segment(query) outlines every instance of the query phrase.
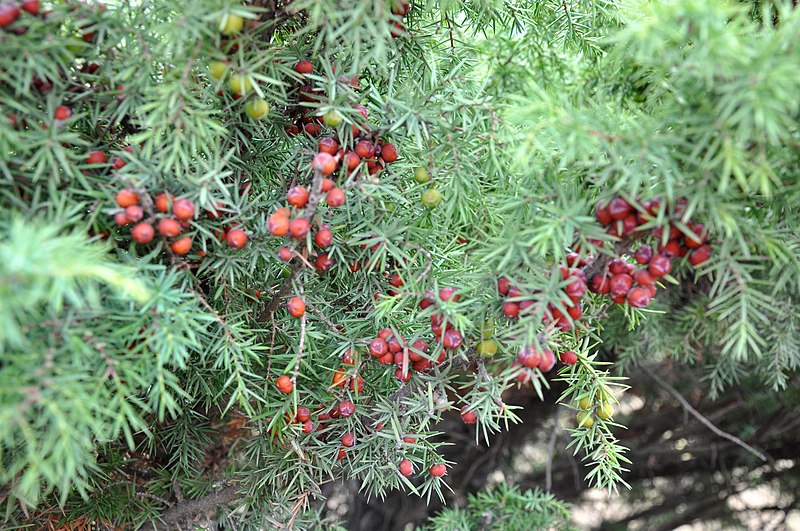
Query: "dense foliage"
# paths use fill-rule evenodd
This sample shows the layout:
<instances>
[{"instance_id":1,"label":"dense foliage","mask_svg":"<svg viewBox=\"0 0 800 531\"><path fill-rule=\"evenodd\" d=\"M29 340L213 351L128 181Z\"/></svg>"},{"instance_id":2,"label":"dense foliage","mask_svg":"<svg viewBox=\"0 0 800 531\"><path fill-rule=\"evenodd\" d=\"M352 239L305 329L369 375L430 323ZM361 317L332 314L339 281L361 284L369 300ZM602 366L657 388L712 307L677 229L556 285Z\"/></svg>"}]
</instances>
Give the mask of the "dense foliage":
<instances>
[{"instance_id":1,"label":"dense foliage","mask_svg":"<svg viewBox=\"0 0 800 531\"><path fill-rule=\"evenodd\" d=\"M800 278L800 75L800 14L791 2L737 4L696 0L539 2L319 0L267 1L16 2L0 1L0 425L0 491L9 524L173 527L203 515L237 528L337 526L319 506L323 485L354 477L369 498L400 489L428 500L446 497L449 467L439 421L455 409L483 444L521 418L508 393L521 385L552 401L551 387L558 389L570 440L561 450L581 457L589 484L615 493L632 465L614 418L631 370L666 359L699 367L711 396L724 395L734 384L790 394L797 382ZM543 491L501 487L472 496L465 508L446 509L427 524L435 530L515 525L521 513L532 526L558 526L569 518L566 506Z\"/></svg>"}]
</instances>

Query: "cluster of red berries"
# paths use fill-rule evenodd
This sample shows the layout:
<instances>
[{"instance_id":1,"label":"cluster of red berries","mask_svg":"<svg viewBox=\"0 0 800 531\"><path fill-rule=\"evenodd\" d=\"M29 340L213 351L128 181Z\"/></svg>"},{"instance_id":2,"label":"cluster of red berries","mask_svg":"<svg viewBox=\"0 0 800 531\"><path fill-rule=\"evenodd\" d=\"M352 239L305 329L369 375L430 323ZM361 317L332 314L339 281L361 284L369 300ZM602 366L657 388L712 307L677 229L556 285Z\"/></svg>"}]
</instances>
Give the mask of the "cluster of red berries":
<instances>
[{"instance_id":1,"label":"cluster of red berries","mask_svg":"<svg viewBox=\"0 0 800 531\"><path fill-rule=\"evenodd\" d=\"M338 113L334 111L321 115L309 110L306 104L311 103L320 103L326 98L325 94L314 90L311 85L305 84L306 76L314 73L314 66L311 61L304 59L297 62L293 67L294 71L300 75L301 81L295 84L289 91L290 97L297 97L297 103L286 110L291 123L284 128L288 136L296 136L302 131L313 138L321 135L323 123L331 127L337 127L342 123L343 119ZM355 138L362 130L360 126L366 126L367 112L363 106L358 105L354 106L363 119L360 124L352 124L352 133ZM355 89L360 88L360 81L358 76L351 77L341 77L337 80L345 87Z\"/></svg>"},{"instance_id":2,"label":"cluster of red berries","mask_svg":"<svg viewBox=\"0 0 800 531\"><path fill-rule=\"evenodd\" d=\"M39 15L40 9L39 0L24 0L21 2L5 2L0 5L0 28L7 28L16 22L21 15L21 11L25 11L31 15L35 16ZM13 33L24 34L27 28L15 28L8 29Z\"/></svg>"},{"instance_id":3,"label":"cluster of red berries","mask_svg":"<svg viewBox=\"0 0 800 531\"><path fill-rule=\"evenodd\" d=\"M619 304L627 303L634 308L645 308L656 294L656 281L672 272L672 259L689 255L688 262L696 267L710 259L712 248L707 242L707 232L704 226L688 221L683 232L677 225L659 226L652 230L652 235L659 241L656 251L649 245L640 245L633 253L635 264L618 257L608 262L603 270L590 278L589 289L595 293L609 295L613 302ZM622 197L616 197L607 204L598 204L595 211L595 217L610 233L618 237L634 239L645 234L638 228L654 219L662 206L660 198L633 205ZM568 263L578 266L586 265L588 261L575 252L567 256ZM680 217L685 210L686 199L680 199L670 217ZM665 229L668 237L667 244L663 243Z\"/></svg>"},{"instance_id":4,"label":"cluster of red berries","mask_svg":"<svg viewBox=\"0 0 800 531\"><path fill-rule=\"evenodd\" d=\"M403 18L407 16L411 7L411 3L401 0L392 0L391 5L391 12L398 17ZM405 30L405 26L401 20L396 20L390 34L395 38L402 36Z\"/></svg>"},{"instance_id":5,"label":"cluster of red berries","mask_svg":"<svg viewBox=\"0 0 800 531\"><path fill-rule=\"evenodd\" d=\"M385 365L396 364L395 375L398 380L408 382L411 378L414 371L422 372L428 370L433 366L433 362L424 356L429 346L425 340L418 339L409 345L402 336L394 333L391 329L385 328L380 331L376 338L370 341L368 349L370 354L380 363ZM443 363L446 358L446 352L442 348L434 363Z\"/></svg>"},{"instance_id":6,"label":"cluster of red berries","mask_svg":"<svg viewBox=\"0 0 800 531\"><path fill-rule=\"evenodd\" d=\"M452 350L457 349L463 345L464 339L460 331L455 330L451 322L447 322L442 314L435 313L431 315L431 329L437 339L441 342L445 349ZM461 299L461 295L457 295L457 289L453 287L446 287L439 290L436 297L432 291L427 291L419 305L420 309L425 309L429 307L443 303L452 302L457 302Z\"/></svg>"},{"instance_id":7,"label":"cluster of red berries","mask_svg":"<svg viewBox=\"0 0 800 531\"><path fill-rule=\"evenodd\" d=\"M583 315L583 309L580 303L581 298L586 294L587 285L584 271L578 268L572 269L561 266L560 271L562 280L569 281L564 289L565 293L570 301L566 315L560 310L552 305L548 306L543 317L545 324L555 322L563 330L568 330L572 328L574 322L580 319ZM510 319L515 319L523 312L536 305L536 301L532 299L521 299L524 293L516 286L512 285L507 278L501 277L497 283L497 289L499 294L507 299L503 304L502 309L503 314Z\"/></svg>"},{"instance_id":8,"label":"cluster of red berries","mask_svg":"<svg viewBox=\"0 0 800 531\"><path fill-rule=\"evenodd\" d=\"M172 217L164 217L158 221L157 226L158 233L163 237L173 239L170 248L175 255L185 255L191 250L192 240L189 236L179 237L183 229L190 227L189 222L194 216L196 206L188 199L180 199L173 201L169 194L161 193L155 200L155 209L162 213L168 213L170 209L170 201ZM154 216L150 216L147 220L143 220L145 213L140 203L139 194L130 188L126 188L118 191L115 198L119 209L113 212L115 223L119 226L134 224L131 230L131 238L142 246L149 243L155 238L156 230L153 225Z\"/></svg>"}]
</instances>

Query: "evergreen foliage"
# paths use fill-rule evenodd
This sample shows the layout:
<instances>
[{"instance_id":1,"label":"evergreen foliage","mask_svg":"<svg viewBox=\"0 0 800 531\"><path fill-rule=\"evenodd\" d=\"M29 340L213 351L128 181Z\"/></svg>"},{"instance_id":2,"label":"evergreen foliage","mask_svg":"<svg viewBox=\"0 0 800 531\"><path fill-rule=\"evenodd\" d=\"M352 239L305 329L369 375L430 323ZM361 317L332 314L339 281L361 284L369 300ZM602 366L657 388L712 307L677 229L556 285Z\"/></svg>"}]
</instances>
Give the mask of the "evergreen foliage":
<instances>
[{"instance_id":1,"label":"evergreen foliage","mask_svg":"<svg viewBox=\"0 0 800 531\"><path fill-rule=\"evenodd\" d=\"M482 442L520 419L504 396L526 376L540 397L549 385L563 385L562 405L594 422L572 424L567 450L583 458L589 483L612 492L625 485L626 449L616 437L625 427L600 414L624 393L626 370L643 361L668 358L705 367L708 390L715 395L742 381L780 391L792 386L800 361L800 230L800 48L800 12L791 3L668 2L443 0L413 3L405 16L402 2L365 0L68 2L47 2L0 29L0 418L0 491L9 525L104 524L168 528L202 515L232 528L336 528L335 520L314 505L326 483L355 477L370 498L398 489L427 498L444 498L448 481L428 472L443 461L436 423L449 411L465 407L477 414L475 437ZM659 199L661 206L639 226L642 234L662 229L663 238L644 236L655 247L668 242L670 225L689 235L694 221L705 225L714 254L695 268L677 256L649 308L637 309L594 294L583 299L583 316L558 327L552 310L567 314L571 303L559 267L577 249L603 266L631 243L598 225L592 209L620 195L634 205ZM548 494L500 486L430 520L432 529L566 525L568 508ZM325 201L315 129L354 150L358 132L397 146L400 158L373 175L364 164L331 176L347 197L341 208ZM431 348L404 348L432 366L401 383L403 369L371 359L368 343L386 328L409 343L425 340ZM297 241L274 236L268 221L297 184L311 191L303 216L313 228ZM178 230L192 242L187 254L160 230L160 194L191 201L195 208ZM578 361L551 374L513 364L525 347L577 352ZM118 192L135 190L141 220L157 227L151 241L132 235ZM508 320L496 285L502 276L520 291L511 301L531 301L531 310ZM431 333L431 319L461 332L465 343L436 364L444 337ZM322 223L332 230L331 269L320 271L321 246L313 242ZM296 319L285 308L290 296L302 297L307 311ZM321 420L344 401L355 403L356 414ZM424 301L448 286L458 295L424 308ZM601 344L623 354L614 367L597 353ZM479 355L480 339L496 341L497 354ZM298 420L301 406L311 409L312 434ZM414 475L407 478L397 470L402 459L412 462ZM439 206L421 198L432 188L442 194ZM293 382L287 394L275 385L282 374ZM420 167L433 178L429 184L413 179ZM311 74L295 68L300 60L312 61ZM339 444L345 434L355 434L355 447ZM248 236L243 245L233 244L236 229Z\"/></svg>"}]
</instances>

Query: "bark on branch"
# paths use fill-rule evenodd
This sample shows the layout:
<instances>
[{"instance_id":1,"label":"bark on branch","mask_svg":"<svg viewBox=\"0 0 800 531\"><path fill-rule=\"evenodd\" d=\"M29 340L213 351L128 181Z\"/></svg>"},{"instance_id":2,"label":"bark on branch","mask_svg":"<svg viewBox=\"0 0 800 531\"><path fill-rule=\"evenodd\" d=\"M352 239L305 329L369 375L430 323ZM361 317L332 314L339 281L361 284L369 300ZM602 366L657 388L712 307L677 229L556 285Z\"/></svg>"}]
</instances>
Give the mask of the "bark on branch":
<instances>
[{"instance_id":1,"label":"bark on branch","mask_svg":"<svg viewBox=\"0 0 800 531\"><path fill-rule=\"evenodd\" d=\"M196 499L186 500L173 506L158 517L159 522L149 522L141 527L139 531L150 531L176 529L180 523L191 521L200 516L210 517L221 507L231 504L242 497L239 491L240 486L237 482L220 490Z\"/></svg>"}]
</instances>

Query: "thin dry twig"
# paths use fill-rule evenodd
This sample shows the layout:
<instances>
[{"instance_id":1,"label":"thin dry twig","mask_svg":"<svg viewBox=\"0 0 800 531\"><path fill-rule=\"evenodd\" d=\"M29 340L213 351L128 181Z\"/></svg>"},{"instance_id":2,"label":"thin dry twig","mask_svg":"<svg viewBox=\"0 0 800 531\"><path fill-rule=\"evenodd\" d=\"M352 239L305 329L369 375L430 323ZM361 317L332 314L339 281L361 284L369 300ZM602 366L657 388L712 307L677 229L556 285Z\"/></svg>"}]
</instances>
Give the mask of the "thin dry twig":
<instances>
[{"instance_id":1,"label":"thin dry twig","mask_svg":"<svg viewBox=\"0 0 800 531\"><path fill-rule=\"evenodd\" d=\"M720 429L698 411L672 386L655 375L647 367L642 367L643 372L656 382L660 386L666 390L677 399L685 410L696 418L710 430L717 435L731 441L763 461L769 461L768 456L743 441L737 437Z\"/></svg>"}]
</instances>

